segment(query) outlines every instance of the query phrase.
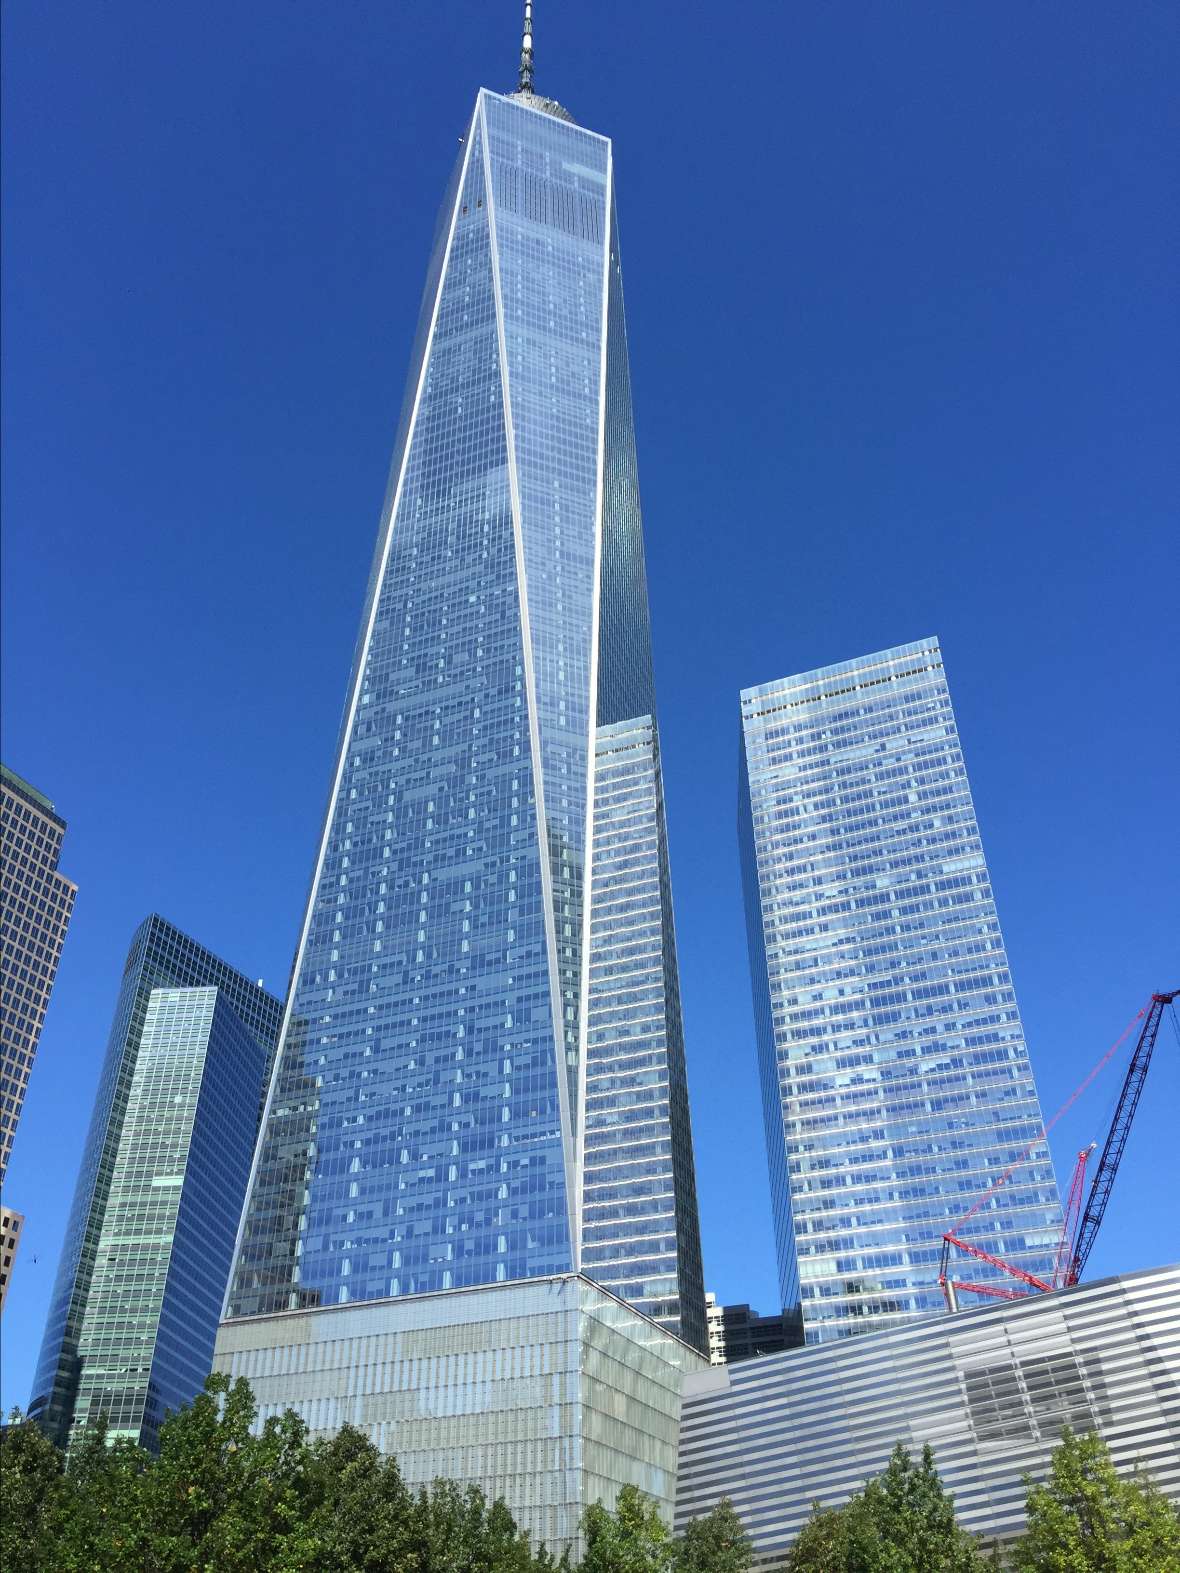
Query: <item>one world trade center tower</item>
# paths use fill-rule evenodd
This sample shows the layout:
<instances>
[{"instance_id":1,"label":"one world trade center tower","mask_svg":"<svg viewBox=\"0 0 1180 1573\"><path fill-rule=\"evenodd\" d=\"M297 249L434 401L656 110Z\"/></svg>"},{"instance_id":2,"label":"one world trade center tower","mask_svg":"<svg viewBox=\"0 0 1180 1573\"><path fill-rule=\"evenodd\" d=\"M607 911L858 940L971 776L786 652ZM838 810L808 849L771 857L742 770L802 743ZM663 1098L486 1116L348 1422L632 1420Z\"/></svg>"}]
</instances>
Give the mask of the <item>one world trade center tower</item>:
<instances>
[{"instance_id":1,"label":"one world trade center tower","mask_svg":"<svg viewBox=\"0 0 1180 1573\"><path fill-rule=\"evenodd\" d=\"M480 91L440 215L314 873L225 1312L228 1322L581 1274L697 1350L707 1341L610 142L532 91L530 31L518 93Z\"/></svg>"}]
</instances>

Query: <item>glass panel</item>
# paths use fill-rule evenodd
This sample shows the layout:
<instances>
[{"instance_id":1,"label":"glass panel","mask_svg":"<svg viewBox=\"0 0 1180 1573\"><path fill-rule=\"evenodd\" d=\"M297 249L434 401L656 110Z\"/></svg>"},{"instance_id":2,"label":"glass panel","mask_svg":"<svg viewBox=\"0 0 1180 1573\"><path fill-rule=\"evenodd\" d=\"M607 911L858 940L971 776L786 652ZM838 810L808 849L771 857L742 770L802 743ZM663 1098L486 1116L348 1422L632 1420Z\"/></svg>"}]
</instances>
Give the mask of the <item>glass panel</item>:
<instances>
[{"instance_id":1,"label":"glass panel","mask_svg":"<svg viewBox=\"0 0 1180 1573\"><path fill-rule=\"evenodd\" d=\"M759 1035L784 1297L799 1283L806 1339L813 1342L945 1309L936 1279L942 1236L1028 1146L1033 1151L964 1231L974 1244L1037 1275L1048 1275L1062 1218L1049 1152L1037 1138L1042 1121L939 650L932 639L749 690L743 694L743 845ZM963 1277L1012 1284L980 1260Z\"/></svg>"}]
</instances>

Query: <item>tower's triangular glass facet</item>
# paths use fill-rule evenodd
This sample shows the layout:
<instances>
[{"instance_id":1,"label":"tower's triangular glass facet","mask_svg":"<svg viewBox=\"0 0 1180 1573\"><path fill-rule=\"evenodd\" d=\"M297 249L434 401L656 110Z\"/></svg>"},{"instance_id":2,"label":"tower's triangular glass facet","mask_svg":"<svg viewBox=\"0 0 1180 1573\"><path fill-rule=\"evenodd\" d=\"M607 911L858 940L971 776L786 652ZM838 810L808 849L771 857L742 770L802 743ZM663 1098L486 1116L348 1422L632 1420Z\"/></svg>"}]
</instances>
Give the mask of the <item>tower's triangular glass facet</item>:
<instances>
[{"instance_id":1,"label":"tower's triangular glass facet","mask_svg":"<svg viewBox=\"0 0 1180 1573\"><path fill-rule=\"evenodd\" d=\"M570 1271L581 1267L701 1344L704 1313L651 673L651 657L609 141L537 106L543 101L480 93L440 222L289 1006L228 1302L230 1316L363 1300ZM639 721L650 836L629 863L600 826L595 784L602 726ZM590 911L595 858L641 884L635 895L649 925L633 945ZM584 1217L582 1187L594 1175L593 1227Z\"/></svg>"}]
</instances>

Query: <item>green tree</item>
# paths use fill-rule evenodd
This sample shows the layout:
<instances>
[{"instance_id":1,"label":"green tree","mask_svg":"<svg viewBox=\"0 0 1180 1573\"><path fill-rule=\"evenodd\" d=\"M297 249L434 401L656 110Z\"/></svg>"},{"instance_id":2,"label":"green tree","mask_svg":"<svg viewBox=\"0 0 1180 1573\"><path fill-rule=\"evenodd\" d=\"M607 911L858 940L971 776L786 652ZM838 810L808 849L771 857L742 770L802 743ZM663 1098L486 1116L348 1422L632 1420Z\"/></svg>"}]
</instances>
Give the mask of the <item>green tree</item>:
<instances>
[{"instance_id":1,"label":"green tree","mask_svg":"<svg viewBox=\"0 0 1180 1573\"><path fill-rule=\"evenodd\" d=\"M896 1444L885 1472L873 1479L841 1509L826 1510L816 1503L813 1515L791 1549L786 1566L793 1573L815 1570L821 1573L975 1573L987 1566L977 1540L955 1522L953 1499L944 1489L928 1445L917 1464L902 1443Z\"/></svg>"},{"instance_id":2,"label":"green tree","mask_svg":"<svg viewBox=\"0 0 1180 1573\"><path fill-rule=\"evenodd\" d=\"M793 1544L785 1565L791 1573L862 1573L882 1573L887 1565L882 1559L882 1549L879 1534L865 1509L863 1497L859 1494L841 1509L825 1509L819 1501L813 1503L811 1517Z\"/></svg>"},{"instance_id":3,"label":"green tree","mask_svg":"<svg viewBox=\"0 0 1180 1573\"><path fill-rule=\"evenodd\" d=\"M55 1558L52 1566L64 1573L85 1573L101 1569L105 1573L139 1573L143 1569L154 1570L158 1564L152 1558L151 1519L144 1507L145 1474L151 1463L150 1455L126 1437L109 1444L106 1420L100 1418L82 1431L72 1444L66 1472L67 1500L57 1532L49 1544Z\"/></svg>"},{"instance_id":4,"label":"green tree","mask_svg":"<svg viewBox=\"0 0 1180 1573\"><path fill-rule=\"evenodd\" d=\"M708 1514L692 1520L675 1546L674 1561L675 1573L748 1573L753 1561L753 1548L731 1501L724 1497Z\"/></svg>"},{"instance_id":5,"label":"green tree","mask_svg":"<svg viewBox=\"0 0 1180 1573\"><path fill-rule=\"evenodd\" d=\"M74 1442L65 1471L60 1455L34 1426L14 1422L0 1441L3 1511L0 1521L0 1561L5 1573L369 1573L571 1573L568 1557L535 1552L502 1500L489 1504L481 1490L441 1481L416 1495L407 1488L395 1460L384 1456L356 1429L346 1426L333 1439L309 1445L305 1423L292 1411L271 1418L254 1434L257 1409L247 1383L214 1374L194 1402L165 1419L158 1458L124 1439L109 1444L105 1423L92 1425Z\"/></svg>"},{"instance_id":6,"label":"green tree","mask_svg":"<svg viewBox=\"0 0 1180 1573\"><path fill-rule=\"evenodd\" d=\"M160 1457L144 1472L143 1513L150 1526L154 1565L169 1571L215 1569L219 1573L291 1573L312 1566L319 1549L307 1523L310 1457L304 1421L291 1411L267 1420L259 1436L250 1434L257 1411L248 1383L214 1373L192 1404L169 1416L160 1429Z\"/></svg>"},{"instance_id":7,"label":"green tree","mask_svg":"<svg viewBox=\"0 0 1180 1573\"><path fill-rule=\"evenodd\" d=\"M27 1569L29 1573L49 1572L57 1566L51 1554L52 1543L60 1536L68 1502L68 1489L64 1480L61 1455L36 1426L14 1409L0 1438L0 1567L10 1570Z\"/></svg>"},{"instance_id":8,"label":"green tree","mask_svg":"<svg viewBox=\"0 0 1180 1573\"><path fill-rule=\"evenodd\" d=\"M410 1543L415 1560L407 1565L417 1573L543 1573L566 1564L556 1564L545 1552L532 1552L527 1534L519 1529L507 1505L499 1499L489 1504L481 1489L439 1479L429 1490L419 1491L412 1517L414 1528ZM391 1564L394 1573L401 1571Z\"/></svg>"},{"instance_id":9,"label":"green tree","mask_svg":"<svg viewBox=\"0 0 1180 1573\"><path fill-rule=\"evenodd\" d=\"M587 1545L586 1555L580 1566L580 1573L668 1573L672 1567L673 1549L671 1537L655 1503L635 1487L628 1484L621 1489L613 1512L598 1503L586 1510L582 1523Z\"/></svg>"},{"instance_id":10,"label":"green tree","mask_svg":"<svg viewBox=\"0 0 1180 1573\"><path fill-rule=\"evenodd\" d=\"M332 1438L312 1445L309 1472L312 1499L308 1525L319 1548L316 1566L320 1573L418 1573L421 1566L415 1546L414 1500L394 1459L380 1454L377 1448L354 1427L346 1426Z\"/></svg>"},{"instance_id":11,"label":"green tree","mask_svg":"<svg viewBox=\"0 0 1180 1573\"><path fill-rule=\"evenodd\" d=\"M1049 1478L1039 1485L1026 1476L1028 1529L1013 1547L1012 1562L1019 1573L1180 1573L1180 1517L1145 1473L1123 1478L1115 1469L1105 1443L1094 1433L1076 1437L1068 1428L1051 1458Z\"/></svg>"},{"instance_id":12,"label":"green tree","mask_svg":"<svg viewBox=\"0 0 1180 1573\"><path fill-rule=\"evenodd\" d=\"M900 1566L913 1573L968 1573L982 1565L977 1541L955 1522L953 1498L944 1490L930 1445L924 1445L919 1463L915 1464L906 1448L898 1442L884 1473L866 1485L864 1496L866 1508L884 1544L905 1558Z\"/></svg>"}]
</instances>

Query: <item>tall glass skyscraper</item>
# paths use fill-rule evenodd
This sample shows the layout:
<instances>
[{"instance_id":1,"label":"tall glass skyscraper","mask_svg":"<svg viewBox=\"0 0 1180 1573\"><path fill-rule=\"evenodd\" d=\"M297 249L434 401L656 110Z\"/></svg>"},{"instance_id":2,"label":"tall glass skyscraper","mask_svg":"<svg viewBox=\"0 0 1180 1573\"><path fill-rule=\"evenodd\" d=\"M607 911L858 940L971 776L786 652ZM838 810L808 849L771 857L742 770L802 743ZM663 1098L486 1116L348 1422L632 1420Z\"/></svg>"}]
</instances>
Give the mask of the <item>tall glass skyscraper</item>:
<instances>
[{"instance_id":1,"label":"tall glass skyscraper","mask_svg":"<svg viewBox=\"0 0 1180 1573\"><path fill-rule=\"evenodd\" d=\"M1049 1275L1062 1218L1050 1156L1039 1136L1042 1121L937 640L929 639L743 691L739 823L763 1101L783 1304L801 1303L806 1342L815 1343L945 1309L936 1281L942 1236L1030 1145L1031 1153L967 1226L971 1243L1040 1275ZM971 1262L972 1280L1000 1277L981 1262Z\"/></svg>"},{"instance_id":2,"label":"tall glass skyscraper","mask_svg":"<svg viewBox=\"0 0 1180 1573\"><path fill-rule=\"evenodd\" d=\"M208 1371L258 1124L261 1098L281 1023L282 1002L155 914L136 930L126 962L50 1306L29 1413L59 1445L67 1445L74 1422L105 1412L116 1429L150 1443L165 1409L193 1397Z\"/></svg>"},{"instance_id":3,"label":"tall glass skyscraper","mask_svg":"<svg viewBox=\"0 0 1180 1573\"><path fill-rule=\"evenodd\" d=\"M228 1317L355 1303L584 1271L702 1349L707 1337L687 1102L610 143L529 90L504 96L480 92L441 213L283 1034L227 1307Z\"/></svg>"},{"instance_id":4,"label":"tall glass skyscraper","mask_svg":"<svg viewBox=\"0 0 1180 1573\"><path fill-rule=\"evenodd\" d=\"M73 1434L101 1416L107 1420L112 1438L122 1436L154 1449L163 1417L199 1394L211 1365L215 1337L258 1126L258 1110L267 1056L217 987L154 990L150 992L124 1119L113 1157L109 1192L97 1238L94 1271L78 1341L79 1373L73 1419Z\"/></svg>"}]
</instances>

